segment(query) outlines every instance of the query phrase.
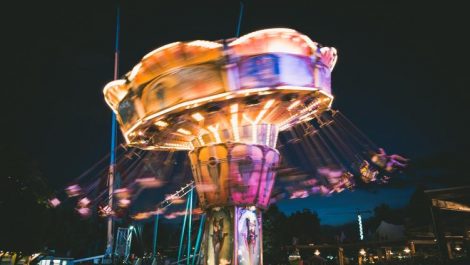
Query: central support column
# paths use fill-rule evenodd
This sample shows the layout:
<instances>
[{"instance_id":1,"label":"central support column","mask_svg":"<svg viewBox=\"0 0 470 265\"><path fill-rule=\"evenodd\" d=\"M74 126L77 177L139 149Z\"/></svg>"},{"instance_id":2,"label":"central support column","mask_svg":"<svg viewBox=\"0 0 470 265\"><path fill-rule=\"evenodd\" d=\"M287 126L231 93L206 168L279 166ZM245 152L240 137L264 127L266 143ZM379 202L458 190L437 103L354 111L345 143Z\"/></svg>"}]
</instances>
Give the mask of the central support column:
<instances>
[{"instance_id":1,"label":"central support column","mask_svg":"<svg viewBox=\"0 0 470 265\"><path fill-rule=\"evenodd\" d=\"M261 210L268 206L271 193L275 178L275 168L279 161L279 153L275 149L263 145L239 143L221 143L197 148L189 153L192 169L201 206L207 213L207 221L205 226L201 257L202 264L209 265L262 265L262 227Z\"/></svg>"}]
</instances>

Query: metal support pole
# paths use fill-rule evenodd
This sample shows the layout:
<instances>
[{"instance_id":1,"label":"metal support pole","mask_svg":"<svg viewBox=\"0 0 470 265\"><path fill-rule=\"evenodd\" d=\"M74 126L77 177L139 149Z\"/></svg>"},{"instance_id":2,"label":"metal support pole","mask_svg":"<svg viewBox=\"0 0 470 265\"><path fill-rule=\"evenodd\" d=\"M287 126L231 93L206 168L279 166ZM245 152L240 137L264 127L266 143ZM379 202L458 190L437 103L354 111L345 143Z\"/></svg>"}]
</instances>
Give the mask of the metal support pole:
<instances>
[{"instance_id":1,"label":"metal support pole","mask_svg":"<svg viewBox=\"0 0 470 265\"><path fill-rule=\"evenodd\" d=\"M157 214L155 218L154 228L153 245L153 252L152 252L154 257L158 256L157 255L157 242L158 232L159 218L159 214Z\"/></svg>"},{"instance_id":2,"label":"metal support pole","mask_svg":"<svg viewBox=\"0 0 470 265\"><path fill-rule=\"evenodd\" d=\"M238 22L237 24L236 37L239 37L240 33L241 24L243 16L244 6L243 2L241 0L240 2L240 9Z\"/></svg>"},{"instance_id":3,"label":"metal support pole","mask_svg":"<svg viewBox=\"0 0 470 265\"><path fill-rule=\"evenodd\" d=\"M108 207L113 210L114 177L115 175L116 153L116 143L117 129L116 116L114 112L112 112L111 138L110 155L110 161L108 177L108 194L109 196ZM120 9L119 4L116 9L116 24L115 41L114 64L114 80L118 80L119 54L119 44L120 22ZM113 245L114 241L113 232L113 219L109 215L107 225L107 245L106 254L112 255L113 251Z\"/></svg>"},{"instance_id":4,"label":"metal support pole","mask_svg":"<svg viewBox=\"0 0 470 265\"><path fill-rule=\"evenodd\" d=\"M201 214L199 227L198 234L196 240L193 257L192 261L192 265L194 265L196 261L196 255L198 255L203 231L204 229L205 218L205 214L203 214L202 216Z\"/></svg>"},{"instance_id":5,"label":"metal support pole","mask_svg":"<svg viewBox=\"0 0 470 265\"><path fill-rule=\"evenodd\" d=\"M186 264L189 265L190 263L191 244L191 238L192 222L192 218L193 200L193 195L194 191L193 188L190 192L189 197L189 213L188 220L189 218L188 226L188 230L187 249L187 253Z\"/></svg>"},{"instance_id":6,"label":"metal support pole","mask_svg":"<svg viewBox=\"0 0 470 265\"><path fill-rule=\"evenodd\" d=\"M177 261L177 263L178 265L181 259L182 249L183 246L186 223L188 215L189 205L189 200L188 198L186 205L186 212L184 217L182 229L180 239L178 254Z\"/></svg>"}]
</instances>

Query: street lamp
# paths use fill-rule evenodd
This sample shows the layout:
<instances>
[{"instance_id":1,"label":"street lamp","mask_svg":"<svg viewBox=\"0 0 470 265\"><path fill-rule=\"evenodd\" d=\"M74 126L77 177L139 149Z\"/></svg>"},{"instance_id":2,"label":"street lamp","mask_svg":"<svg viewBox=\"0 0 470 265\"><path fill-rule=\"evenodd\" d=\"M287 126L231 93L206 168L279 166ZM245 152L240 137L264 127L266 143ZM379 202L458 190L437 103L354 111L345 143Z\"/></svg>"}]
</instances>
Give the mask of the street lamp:
<instances>
[{"instance_id":1,"label":"street lamp","mask_svg":"<svg viewBox=\"0 0 470 265\"><path fill-rule=\"evenodd\" d=\"M404 250L405 253L408 254L411 252L410 248L409 247L405 247Z\"/></svg>"},{"instance_id":2,"label":"street lamp","mask_svg":"<svg viewBox=\"0 0 470 265\"><path fill-rule=\"evenodd\" d=\"M363 248L361 249L360 249L359 253L363 256L365 256L367 254L365 250Z\"/></svg>"},{"instance_id":3,"label":"street lamp","mask_svg":"<svg viewBox=\"0 0 470 265\"><path fill-rule=\"evenodd\" d=\"M320 255L320 252L317 248L314 253L317 257L318 256Z\"/></svg>"}]
</instances>

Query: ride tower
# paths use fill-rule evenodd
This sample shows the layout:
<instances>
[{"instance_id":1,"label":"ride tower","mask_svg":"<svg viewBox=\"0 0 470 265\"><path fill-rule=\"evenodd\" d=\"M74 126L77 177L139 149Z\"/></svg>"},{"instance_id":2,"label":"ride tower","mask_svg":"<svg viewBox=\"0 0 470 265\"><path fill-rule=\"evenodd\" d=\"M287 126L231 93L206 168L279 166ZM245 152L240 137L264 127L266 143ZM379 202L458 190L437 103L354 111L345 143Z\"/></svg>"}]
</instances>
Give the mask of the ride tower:
<instances>
[{"instance_id":1,"label":"ride tower","mask_svg":"<svg viewBox=\"0 0 470 265\"><path fill-rule=\"evenodd\" d=\"M234 264L243 265L262 265L262 210L268 207L280 156L276 148L278 133L296 124L308 121L331 107L333 98L331 94L330 77L337 58L335 48L321 47L306 36L294 30L278 28L257 31L235 39L216 41L175 42L161 47L147 54L124 78L111 82L104 87L105 100L115 113L125 139L128 145L148 150L184 150L188 152L201 208L206 211L207 217L202 248L202 263L210 265Z\"/></svg>"}]
</instances>

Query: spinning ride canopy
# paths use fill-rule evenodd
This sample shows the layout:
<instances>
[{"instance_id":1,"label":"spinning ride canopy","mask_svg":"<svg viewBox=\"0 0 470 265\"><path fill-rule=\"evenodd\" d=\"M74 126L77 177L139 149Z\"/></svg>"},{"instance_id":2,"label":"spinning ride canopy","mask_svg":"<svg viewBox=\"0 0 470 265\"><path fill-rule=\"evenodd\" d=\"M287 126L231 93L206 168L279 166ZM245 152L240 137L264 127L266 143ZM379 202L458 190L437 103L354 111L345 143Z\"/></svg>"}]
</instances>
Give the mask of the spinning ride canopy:
<instances>
[{"instance_id":1,"label":"spinning ride canopy","mask_svg":"<svg viewBox=\"0 0 470 265\"><path fill-rule=\"evenodd\" d=\"M287 129L293 125L310 119L329 108L333 99L330 86L330 75L336 61L336 49L321 47L304 35L289 29L267 29L248 34L237 39L213 42L207 41L175 42L159 48L148 54L122 79L111 82L104 88L105 99L116 115L125 139L129 145L148 150L174 149L179 150L194 150L201 147L227 143L251 144L275 148L278 132Z\"/></svg>"}]
</instances>

